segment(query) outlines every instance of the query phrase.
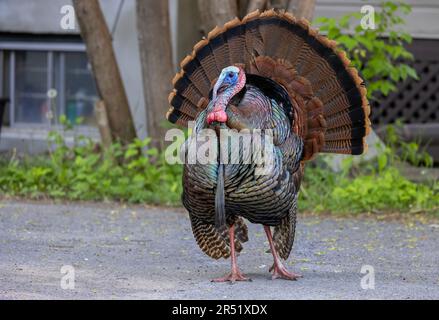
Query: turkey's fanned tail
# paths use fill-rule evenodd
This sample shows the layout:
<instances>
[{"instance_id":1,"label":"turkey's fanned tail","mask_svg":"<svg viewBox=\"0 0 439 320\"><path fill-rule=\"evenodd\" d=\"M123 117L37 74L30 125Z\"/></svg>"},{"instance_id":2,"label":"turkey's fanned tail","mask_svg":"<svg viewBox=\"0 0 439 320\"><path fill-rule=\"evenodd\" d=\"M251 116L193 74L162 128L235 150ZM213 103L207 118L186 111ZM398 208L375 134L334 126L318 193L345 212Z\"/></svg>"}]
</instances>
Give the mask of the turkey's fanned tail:
<instances>
[{"instance_id":1,"label":"turkey's fanned tail","mask_svg":"<svg viewBox=\"0 0 439 320\"><path fill-rule=\"evenodd\" d=\"M207 106L212 85L224 67L232 65L241 65L246 72L271 78L285 87L290 95L294 109L294 127L304 140L304 160L309 160L318 152L353 154L362 154L366 149L365 136L370 132L370 122L368 118L370 111L363 82L343 51L337 49L335 43L311 28L306 20L297 20L290 13L278 12L272 10L261 13L256 11L248 15L241 20L235 19L211 31L206 38L195 45L193 52L182 61L181 70L173 79L174 88L169 97L171 108L166 115L169 121L182 125L195 118L199 112Z\"/></svg>"}]
</instances>

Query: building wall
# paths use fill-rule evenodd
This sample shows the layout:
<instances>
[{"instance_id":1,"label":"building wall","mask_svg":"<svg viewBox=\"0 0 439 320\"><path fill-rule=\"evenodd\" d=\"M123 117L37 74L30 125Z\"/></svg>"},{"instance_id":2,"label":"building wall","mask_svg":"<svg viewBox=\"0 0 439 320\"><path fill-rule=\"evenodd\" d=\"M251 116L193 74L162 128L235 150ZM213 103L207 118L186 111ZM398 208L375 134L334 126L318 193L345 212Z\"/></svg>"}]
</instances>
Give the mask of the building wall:
<instances>
[{"instance_id":1,"label":"building wall","mask_svg":"<svg viewBox=\"0 0 439 320\"><path fill-rule=\"evenodd\" d=\"M0 0L0 31L5 32L36 33L55 33L59 34L66 33L78 33L78 30L70 31L65 31L60 28L60 10L63 5L72 3L70 1L62 0L49 0L31 1L27 0L23 1L5 0Z\"/></svg>"},{"instance_id":2,"label":"building wall","mask_svg":"<svg viewBox=\"0 0 439 320\"><path fill-rule=\"evenodd\" d=\"M146 121L142 82L136 25L135 0L100 0L101 7L110 31L114 31L113 38L113 45L117 61L119 66L133 116L138 136L142 138L146 137L146 129L145 125ZM0 32L16 33L55 34L79 34L79 30L77 24L75 30L63 30L60 25L60 21L62 16L60 12L62 6L71 4L71 0L40 0L36 1L30 0L0 0ZM116 26L116 18L121 2L123 2L118 22Z\"/></svg>"}]
</instances>

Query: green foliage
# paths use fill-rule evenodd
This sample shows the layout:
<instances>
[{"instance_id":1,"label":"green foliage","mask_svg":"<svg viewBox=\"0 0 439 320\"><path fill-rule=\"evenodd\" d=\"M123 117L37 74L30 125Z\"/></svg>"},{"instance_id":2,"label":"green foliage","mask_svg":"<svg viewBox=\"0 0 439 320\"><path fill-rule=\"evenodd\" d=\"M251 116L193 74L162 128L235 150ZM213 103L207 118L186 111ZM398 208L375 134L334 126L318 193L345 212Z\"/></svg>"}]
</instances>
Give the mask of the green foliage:
<instances>
[{"instance_id":1,"label":"green foliage","mask_svg":"<svg viewBox=\"0 0 439 320\"><path fill-rule=\"evenodd\" d=\"M406 23L402 16L411 12L411 6L403 1L380 1L380 10L375 11L375 19L376 29L363 29L359 23L364 16L359 12L351 13L343 16L339 19L320 17L315 20L322 31L326 32L329 38L334 40L345 50L353 65L359 70L367 85L369 98L376 97L377 92L386 96L391 92L396 90L396 84L409 78L418 79L416 71L405 62L413 60L412 54L405 49L404 45L409 43L413 40L408 33L400 30L400 26ZM352 22L356 23L356 26L352 26Z\"/></svg>"},{"instance_id":2,"label":"green foliage","mask_svg":"<svg viewBox=\"0 0 439 320\"><path fill-rule=\"evenodd\" d=\"M415 141L409 142L404 142L400 137L397 132L397 131L402 129L403 125L401 121L397 121L394 126L386 126L386 135L385 142L390 150L395 150L395 154L398 154L398 156L403 162L407 162L417 167L423 166L428 167L432 167L434 161L432 157L429 153L425 151L425 148L421 148L419 143Z\"/></svg>"},{"instance_id":3,"label":"green foliage","mask_svg":"<svg viewBox=\"0 0 439 320\"><path fill-rule=\"evenodd\" d=\"M354 164L352 156L343 160L340 173L329 170L326 163L332 158L323 156L316 165L307 168L300 198L299 205L302 210L317 212L348 213L381 212L395 211L400 212L433 212L439 215L439 181L429 181L425 183L415 183L404 177L398 169L399 165L408 155L404 152L399 154L391 146L387 145L384 150L379 150L379 156L373 160L359 164ZM401 141L398 145L405 145ZM430 164L429 160L423 162ZM415 149L419 148L416 144Z\"/></svg>"},{"instance_id":4,"label":"green foliage","mask_svg":"<svg viewBox=\"0 0 439 320\"><path fill-rule=\"evenodd\" d=\"M115 142L106 152L97 144L88 138L80 136L75 139L74 146L69 147L61 134L53 132L49 135L50 151L48 155L35 158L27 158L19 160L14 156L7 161L0 162L0 194L38 199L46 199L92 200L97 201L104 200L167 205L181 205L180 198L182 190L182 165L168 165L163 156L156 149L148 147L149 140L142 141L137 139L131 144L124 147ZM340 172L334 172L328 167L329 156L322 156L307 167L300 197L299 205L301 210L317 212L348 213L391 211L406 212L431 211L439 213L439 181L432 181L422 184L411 182L400 173L397 166L403 159L411 157L413 150L418 150L416 145L410 152L397 153L393 148L400 147L405 143L387 144L375 160L359 164L354 162L354 157L347 157L342 163ZM416 151L414 161L424 165L428 162L418 157L420 153Z\"/></svg>"},{"instance_id":5,"label":"green foliage","mask_svg":"<svg viewBox=\"0 0 439 320\"><path fill-rule=\"evenodd\" d=\"M14 158L7 163L0 164L0 193L8 195L21 196L33 198L58 198L76 200L115 200L155 204L174 205L180 203L182 166L167 164L163 156L155 148L147 148L149 140L142 141L137 139L131 144L125 147L118 143L113 144L109 150L104 151L90 139L82 136L77 138L73 147L69 148L61 134L52 131L49 135L50 150L49 157L18 160Z\"/></svg>"},{"instance_id":6,"label":"green foliage","mask_svg":"<svg viewBox=\"0 0 439 320\"><path fill-rule=\"evenodd\" d=\"M422 211L439 213L439 186L438 182L432 182L431 185L414 183L405 178L395 167L382 166L377 163L380 170L373 171L366 174L358 174L353 177L338 174L329 170L316 167L306 169L305 180L302 187L301 199L299 201L299 207L303 210L317 212L348 213L383 212L417 212ZM385 158L380 157L378 161Z\"/></svg>"}]
</instances>

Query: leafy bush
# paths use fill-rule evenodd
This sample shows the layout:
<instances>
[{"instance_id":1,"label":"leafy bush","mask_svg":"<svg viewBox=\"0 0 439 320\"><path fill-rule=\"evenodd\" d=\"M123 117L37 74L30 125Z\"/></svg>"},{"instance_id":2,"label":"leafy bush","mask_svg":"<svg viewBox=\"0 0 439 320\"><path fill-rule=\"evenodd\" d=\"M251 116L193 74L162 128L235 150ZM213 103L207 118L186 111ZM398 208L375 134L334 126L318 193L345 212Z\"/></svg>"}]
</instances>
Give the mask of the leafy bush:
<instances>
[{"instance_id":1,"label":"leafy bush","mask_svg":"<svg viewBox=\"0 0 439 320\"><path fill-rule=\"evenodd\" d=\"M384 169L378 172L372 172L368 174L361 174L351 177L316 167L307 168L299 204L300 208L306 211L340 213L357 213L372 212L372 213L393 211L402 212L430 212L439 213L439 186L436 181L430 185L414 183L405 178L396 168L392 167Z\"/></svg>"},{"instance_id":2,"label":"leafy bush","mask_svg":"<svg viewBox=\"0 0 439 320\"><path fill-rule=\"evenodd\" d=\"M375 13L375 19L376 29L363 29L360 24L352 28L352 22L360 22L363 16L360 12L350 13L345 15L338 19L322 17L316 18L315 23L320 26L320 30L326 32L328 37L334 40L346 51L354 66L361 71L361 75L367 84L368 94L369 98L376 97L376 94L388 95L388 93L396 90L396 84L407 79L408 77L416 79L418 78L416 71L405 62L413 60L412 54L405 49L404 45L412 42L412 39L408 33L401 31L400 27L405 24L404 18L400 16L401 13L406 15L411 12L411 6L403 1L380 1L380 10Z\"/></svg>"},{"instance_id":3,"label":"leafy bush","mask_svg":"<svg viewBox=\"0 0 439 320\"><path fill-rule=\"evenodd\" d=\"M307 169L302 187L300 206L302 210L317 212L348 213L397 211L402 212L431 212L439 214L439 181L428 181L424 183L415 183L404 177L398 169L399 165L405 156L404 151L400 156L392 147L386 146L385 150L380 150L379 156L373 160L359 164L354 164L352 156L343 160L341 172L334 172L328 168L327 163L331 161L331 156L321 156L314 165L310 165Z\"/></svg>"},{"instance_id":4,"label":"leafy bush","mask_svg":"<svg viewBox=\"0 0 439 320\"><path fill-rule=\"evenodd\" d=\"M426 153L425 147L421 148L419 143L415 141L407 142L402 141L397 131L402 129L403 125L401 121L397 121L394 125L386 127L385 142L389 149L394 150L395 152L403 162L407 162L414 166L419 167L423 166L428 167L432 167L434 163L433 157L427 152Z\"/></svg>"},{"instance_id":5,"label":"leafy bush","mask_svg":"<svg viewBox=\"0 0 439 320\"><path fill-rule=\"evenodd\" d=\"M14 157L0 164L0 194L38 199L45 198L79 200L105 200L180 206L182 165L167 165L163 155L153 148L148 148L146 152L141 152L149 145L149 140L142 141L138 140L125 147L115 143L106 151L87 137L78 137L73 147L69 148L60 133L51 132L49 138L51 150L48 156L19 160ZM331 159L327 156L321 156L307 167L299 203L301 210L317 212L348 213L387 211L409 212L418 211L439 211L439 184L436 180L426 184L416 184L405 178L397 169L397 165L405 155L399 155L388 145L385 150L381 150L379 158L369 162L355 165L351 156L343 161L341 173L332 171L327 164Z\"/></svg>"},{"instance_id":6,"label":"leafy bush","mask_svg":"<svg viewBox=\"0 0 439 320\"><path fill-rule=\"evenodd\" d=\"M18 160L14 158L0 166L0 192L7 195L23 196L33 198L58 198L76 200L116 200L132 202L142 202L154 204L174 205L180 203L182 166L167 164L163 156L155 148L150 148L145 152L141 151L149 144L149 140L141 141L137 139L125 148L116 142L105 152L89 138L78 137L73 148L68 147L60 133L51 132L49 138L51 151L48 157Z\"/></svg>"}]
</instances>

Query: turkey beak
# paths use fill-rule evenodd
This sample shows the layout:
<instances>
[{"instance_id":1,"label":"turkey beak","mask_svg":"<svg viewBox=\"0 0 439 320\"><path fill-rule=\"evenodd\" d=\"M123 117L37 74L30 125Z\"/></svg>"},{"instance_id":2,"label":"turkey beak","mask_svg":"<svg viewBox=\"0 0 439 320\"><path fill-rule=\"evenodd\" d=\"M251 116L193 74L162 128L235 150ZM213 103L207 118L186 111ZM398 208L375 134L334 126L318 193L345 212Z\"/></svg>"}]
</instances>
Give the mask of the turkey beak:
<instances>
[{"instance_id":1,"label":"turkey beak","mask_svg":"<svg viewBox=\"0 0 439 320\"><path fill-rule=\"evenodd\" d=\"M219 79L215 85L213 89L213 91L212 100L215 101L217 99L218 95L219 91L220 93L221 91L224 86L224 85L220 79Z\"/></svg>"},{"instance_id":2,"label":"turkey beak","mask_svg":"<svg viewBox=\"0 0 439 320\"><path fill-rule=\"evenodd\" d=\"M217 92L218 93L222 92L227 89L228 85L229 84L223 83L219 86L219 88Z\"/></svg>"}]
</instances>

